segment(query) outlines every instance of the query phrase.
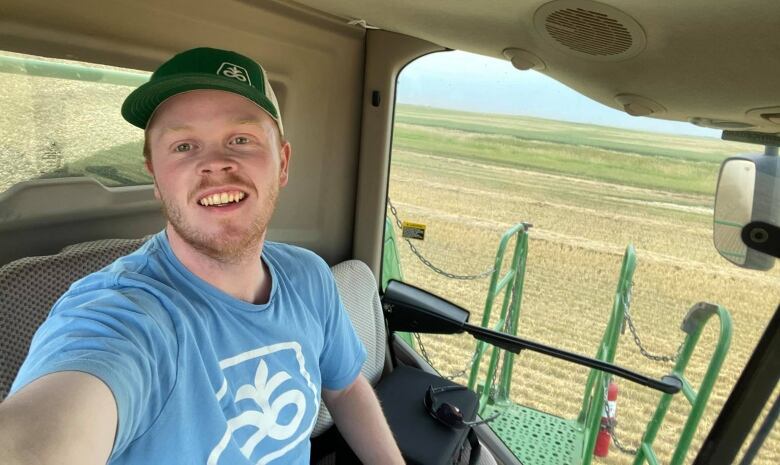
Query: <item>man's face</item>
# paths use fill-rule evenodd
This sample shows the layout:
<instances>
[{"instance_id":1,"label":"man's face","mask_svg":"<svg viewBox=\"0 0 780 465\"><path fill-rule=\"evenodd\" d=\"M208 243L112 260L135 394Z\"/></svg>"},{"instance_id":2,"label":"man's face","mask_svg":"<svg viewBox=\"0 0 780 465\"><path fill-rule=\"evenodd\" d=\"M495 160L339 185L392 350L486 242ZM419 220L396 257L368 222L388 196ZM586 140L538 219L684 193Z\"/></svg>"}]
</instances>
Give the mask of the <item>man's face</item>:
<instances>
[{"instance_id":1,"label":"man's face","mask_svg":"<svg viewBox=\"0 0 780 465\"><path fill-rule=\"evenodd\" d=\"M198 251L223 262L232 262L257 251L256 247L263 238L274 209L279 189L287 184L290 147L288 143L281 143L275 122L253 102L234 93L212 90L198 90L177 95L163 102L155 112L146 134L151 152L147 166L155 180L155 196L162 201L165 213L174 233Z\"/></svg>"}]
</instances>

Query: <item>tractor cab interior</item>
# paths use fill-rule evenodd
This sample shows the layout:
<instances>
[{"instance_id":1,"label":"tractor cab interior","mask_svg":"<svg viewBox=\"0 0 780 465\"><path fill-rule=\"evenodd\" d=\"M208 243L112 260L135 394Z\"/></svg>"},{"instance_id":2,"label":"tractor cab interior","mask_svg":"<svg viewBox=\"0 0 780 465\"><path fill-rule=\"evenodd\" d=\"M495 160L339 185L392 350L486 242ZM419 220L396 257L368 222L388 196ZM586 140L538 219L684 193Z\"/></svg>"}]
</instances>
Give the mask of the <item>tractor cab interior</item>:
<instances>
[{"instance_id":1,"label":"tractor cab interior","mask_svg":"<svg viewBox=\"0 0 780 465\"><path fill-rule=\"evenodd\" d=\"M779 359L776 269L771 272L780 239L780 195L777 147L780 143L780 103L776 77L780 75L779 4L758 0L688 1L662 5L621 0L446 1L260 0L170 0L47 2L40 0L5 0L0 8L0 357L0 401L5 399L35 332L56 300L74 281L137 249L166 223L142 157L144 132L126 123L118 112L123 100L172 54L204 45L240 52L264 65L276 94L292 150L289 183L282 191L266 238L313 250L331 266L345 307L370 356L362 371L376 387L399 367L410 367L444 379L430 360L454 347L428 339L428 354L419 334L468 335L467 368L453 378L474 393L474 417L474 439L471 464L736 463L737 457L767 465L780 457L780 433L776 427ZM641 228L671 231L662 242L675 242L675 228L711 245L714 213L714 245L731 266L758 270L739 276L697 255L691 266L709 270L713 288L725 281L756 283L749 305L762 308L748 317L703 295L674 310L680 347L662 370L626 367L616 351L629 326L638 266L645 259L667 265L669 285L690 267L666 251L649 250L662 240L624 240L618 248L591 241L588 256L609 255L615 269L582 266L611 288L601 299L598 322L571 330L592 333L593 343L581 351L540 340L521 315L522 297L532 285L534 234L555 247L562 264L574 243L544 223L533 225L522 209L560 208L557 195L575 198L580 190L564 194L563 174L600 195L594 203L622 202L620 213L602 213L579 205L562 207L561 223L575 223L584 210L600 218L616 236L632 209L674 210L671 223L642 215ZM679 138L663 143L661 136L587 134L600 123L519 133L520 120L502 120L490 127L483 113L446 114L426 103L404 106L398 101L399 77L415 59L460 50L509 62L513 72L543 75L624 116L685 124L723 132L723 138L738 143L714 155L693 139L678 152ZM435 268L413 247L425 234L425 226L401 221L399 209L424 214L426 209L394 194L390 169L408 174L414 156L427 187L411 174L404 182L423 193L446 191L458 208L480 210L468 202L476 192L498 205L525 194L489 190L510 185L509 177L538 176L552 200L507 207L513 217L485 219L459 211L430 213L431 223L468 219L474 227L493 227L479 309L457 302L469 277L449 276L447 296L435 295L402 275ZM570 417L525 404L514 388L525 359L517 355L531 352L584 368L576 375L557 368L546 374L577 394ZM613 378L652 392L652 404L643 405L632 456L593 457L614 432ZM323 443L332 441L333 421L324 407L312 434L314 463L341 463ZM731 344L742 339L741 320L765 329L738 348L730 389L714 390ZM666 193L639 203L631 195L672 179L683 203L675 206ZM537 160L514 164L512 153L492 145L533 141L528 151ZM617 181L631 171L641 183L611 191L598 182ZM483 177L484 186L447 186L448 180L471 176ZM449 249L467 248L469 239L456 233L445 240ZM571 151L552 162L545 149L559 142ZM681 156L653 173L647 158L671 159ZM434 137L438 147L424 153L416 144ZM686 413L668 412L673 399L685 402ZM709 172L716 160L730 159L718 176ZM736 149L759 146L764 153L736 155ZM591 162L576 150L599 147ZM671 314L671 299L657 298L658 305ZM486 166L506 177L482 175ZM424 413L424 391L414 404ZM620 154L627 162L622 168L612 163ZM732 391L752 394L727 400ZM489 78L478 93L490 94ZM700 340L707 350L693 352ZM674 436L659 436L665 426ZM747 412L738 422L734 410ZM416 265L398 262L410 256Z\"/></svg>"}]
</instances>

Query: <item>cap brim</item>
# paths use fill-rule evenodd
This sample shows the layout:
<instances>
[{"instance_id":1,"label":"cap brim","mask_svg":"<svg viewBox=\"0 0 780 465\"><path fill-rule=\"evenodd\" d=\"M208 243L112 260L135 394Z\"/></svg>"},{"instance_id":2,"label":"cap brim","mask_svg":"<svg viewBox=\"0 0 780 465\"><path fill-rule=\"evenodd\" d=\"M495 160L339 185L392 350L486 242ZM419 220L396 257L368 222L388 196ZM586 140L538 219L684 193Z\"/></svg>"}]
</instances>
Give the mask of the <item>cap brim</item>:
<instances>
[{"instance_id":1,"label":"cap brim","mask_svg":"<svg viewBox=\"0 0 780 465\"><path fill-rule=\"evenodd\" d=\"M254 102L278 123L279 119L276 109L269 99L256 89L240 82L209 74L191 73L193 74L180 74L167 78L162 78L143 84L128 95L121 108L121 114L129 123L140 128L145 129L156 108L165 100L175 95L189 91L209 89L226 91L238 94Z\"/></svg>"}]
</instances>

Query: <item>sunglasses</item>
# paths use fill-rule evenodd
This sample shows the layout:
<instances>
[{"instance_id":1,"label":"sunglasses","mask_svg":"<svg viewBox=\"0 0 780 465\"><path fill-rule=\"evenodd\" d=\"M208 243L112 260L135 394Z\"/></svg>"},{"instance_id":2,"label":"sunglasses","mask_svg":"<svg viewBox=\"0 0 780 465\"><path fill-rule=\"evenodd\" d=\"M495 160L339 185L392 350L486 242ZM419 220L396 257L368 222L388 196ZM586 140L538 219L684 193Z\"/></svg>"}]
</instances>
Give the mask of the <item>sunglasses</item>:
<instances>
[{"instance_id":1,"label":"sunglasses","mask_svg":"<svg viewBox=\"0 0 780 465\"><path fill-rule=\"evenodd\" d=\"M466 428L481 424L487 423L495 419L501 414L500 412L487 419L476 421L464 421L463 415L458 407L446 402L441 402L437 400L436 395L443 392L461 390L465 390L466 386L452 386L434 387L430 384L425 394L424 403L425 407L429 414L437 420L447 426L458 429Z\"/></svg>"}]
</instances>

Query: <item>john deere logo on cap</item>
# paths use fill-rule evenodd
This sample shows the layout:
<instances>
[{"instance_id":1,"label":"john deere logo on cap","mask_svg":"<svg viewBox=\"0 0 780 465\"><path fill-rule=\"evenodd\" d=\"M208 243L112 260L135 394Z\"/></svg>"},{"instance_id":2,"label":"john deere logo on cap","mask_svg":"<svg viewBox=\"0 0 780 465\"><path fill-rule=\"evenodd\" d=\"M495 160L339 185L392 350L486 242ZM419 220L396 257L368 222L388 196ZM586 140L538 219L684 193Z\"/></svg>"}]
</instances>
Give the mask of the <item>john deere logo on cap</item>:
<instances>
[{"instance_id":1,"label":"john deere logo on cap","mask_svg":"<svg viewBox=\"0 0 780 465\"><path fill-rule=\"evenodd\" d=\"M222 64L217 72L218 75L223 75L230 78L233 78L246 83L251 84L248 73L246 69L242 67L228 62L221 63Z\"/></svg>"}]
</instances>

